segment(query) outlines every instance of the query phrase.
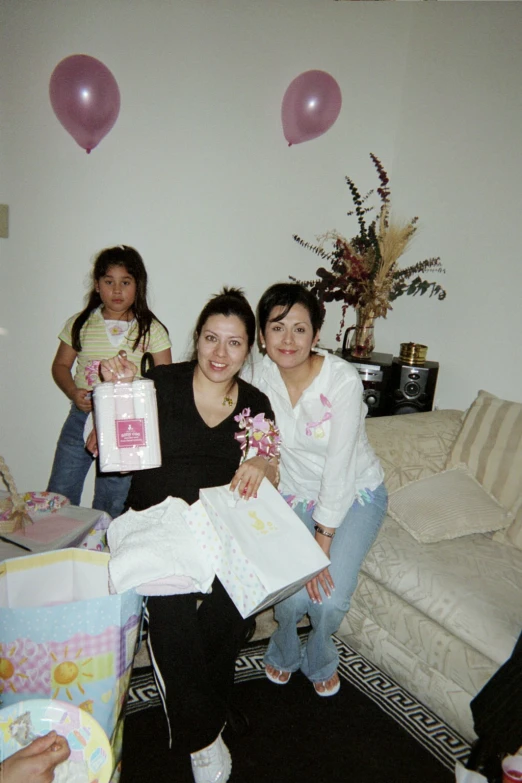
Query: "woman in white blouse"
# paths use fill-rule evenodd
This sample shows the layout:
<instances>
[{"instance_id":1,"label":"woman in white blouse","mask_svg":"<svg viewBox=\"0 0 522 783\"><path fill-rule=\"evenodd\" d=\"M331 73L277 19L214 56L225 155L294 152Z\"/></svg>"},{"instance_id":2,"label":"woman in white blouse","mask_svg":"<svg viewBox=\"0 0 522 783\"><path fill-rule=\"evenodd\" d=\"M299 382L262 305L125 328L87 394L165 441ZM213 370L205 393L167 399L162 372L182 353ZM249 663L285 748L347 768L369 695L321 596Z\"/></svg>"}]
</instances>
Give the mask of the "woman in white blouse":
<instances>
[{"instance_id":1,"label":"woman in white blouse","mask_svg":"<svg viewBox=\"0 0 522 783\"><path fill-rule=\"evenodd\" d=\"M271 638L265 659L267 677L276 684L287 684L292 672L300 669L312 683L319 696L332 696L339 690L338 655L332 637L349 607L361 564L378 532L386 511L387 497L381 466L367 440L364 421L367 409L363 401L363 386L355 368L340 357L315 349L323 319L321 308L315 296L299 284L282 283L271 286L263 295L258 306L258 324L265 357L254 369L254 382L270 399L282 437L280 490L330 559L332 564L296 594L275 606L278 628ZM297 624L306 614L310 617L311 629L303 648L297 633Z\"/></svg>"}]
</instances>

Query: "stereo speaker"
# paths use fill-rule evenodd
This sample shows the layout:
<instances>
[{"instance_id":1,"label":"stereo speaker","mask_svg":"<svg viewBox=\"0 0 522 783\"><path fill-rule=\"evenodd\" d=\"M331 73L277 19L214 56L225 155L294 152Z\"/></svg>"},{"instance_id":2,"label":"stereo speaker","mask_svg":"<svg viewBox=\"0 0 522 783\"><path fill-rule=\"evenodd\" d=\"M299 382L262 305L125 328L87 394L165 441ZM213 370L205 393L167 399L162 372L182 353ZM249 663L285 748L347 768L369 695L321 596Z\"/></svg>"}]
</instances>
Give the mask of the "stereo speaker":
<instances>
[{"instance_id":1,"label":"stereo speaker","mask_svg":"<svg viewBox=\"0 0 522 783\"><path fill-rule=\"evenodd\" d=\"M368 410L367 415L369 417L386 415L385 407L388 401L387 391L389 384L389 379L392 366L393 355L389 354L373 352L371 357L363 359L352 357L348 354L343 354L342 358L352 363L359 373L363 386L363 398Z\"/></svg>"},{"instance_id":2,"label":"stereo speaker","mask_svg":"<svg viewBox=\"0 0 522 783\"><path fill-rule=\"evenodd\" d=\"M388 396L387 414L392 415L431 411L433 407L439 366L438 362L431 362L427 361L422 365L412 365L403 363L400 359L394 358L392 364Z\"/></svg>"}]
</instances>

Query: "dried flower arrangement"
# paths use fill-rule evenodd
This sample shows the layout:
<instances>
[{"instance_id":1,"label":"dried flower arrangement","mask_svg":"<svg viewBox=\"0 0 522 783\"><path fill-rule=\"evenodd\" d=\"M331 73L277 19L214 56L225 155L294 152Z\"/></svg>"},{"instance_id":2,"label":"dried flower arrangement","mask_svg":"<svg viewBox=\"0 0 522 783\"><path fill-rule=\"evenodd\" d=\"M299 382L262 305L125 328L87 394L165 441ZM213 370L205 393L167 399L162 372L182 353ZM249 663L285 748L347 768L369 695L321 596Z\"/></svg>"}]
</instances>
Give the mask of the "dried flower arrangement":
<instances>
[{"instance_id":1,"label":"dried flower arrangement","mask_svg":"<svg viewBox=\"0 0 522 783\"><path fill-rule=\"evenodd\" d=\"M369 155L376 169L380 184L377 190L380 201L379 213L373 221L367 222L366 215L374 210L374 206L364 206L375 191L371 190L363 197L350 177L345 177L355 208L348 212L348 216L356 215L360 233L348 240L334 230L317 237L317 246L305 241L297 235L292 236L300 245L312 251L331 264L331 270L321 267L316 270L317 280L293 281L300 282L314 292L324 307L325 303L333 301L343 301L341 326L335 339L340 342L347 308L351 306L358 310L362 320L371 320L378 317L386 317L388 310L392 309L391 302L401 295L422 295L429 291L430 297L436 295L439 300L446 298L446 291L439 284L422 279L419 275L428 270L445 273L439 258L430 258L403 269L398 269L398 260L408 247L417 229L417 216L404 224L390 217L390 199L389 178L381 162L373 153ZM329 251L324 249L327 242L333 243L333 249Z\"/></svg>"}]
</instances>

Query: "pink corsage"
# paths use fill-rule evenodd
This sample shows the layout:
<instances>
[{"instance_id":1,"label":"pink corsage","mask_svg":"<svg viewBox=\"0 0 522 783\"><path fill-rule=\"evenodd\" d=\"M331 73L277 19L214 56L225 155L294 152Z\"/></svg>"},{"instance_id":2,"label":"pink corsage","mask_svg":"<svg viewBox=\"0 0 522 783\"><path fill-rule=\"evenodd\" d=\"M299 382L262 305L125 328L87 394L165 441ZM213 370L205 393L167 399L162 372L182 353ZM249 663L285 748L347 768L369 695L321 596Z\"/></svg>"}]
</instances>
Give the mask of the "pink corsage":
<instances>
[{"instance_id":1,"label":"pink corsage","mask_svg":"<svg viewBox=\"0 0 522 783\"><path fill-rule=\"evenodd\" d=\"M280 446L280 432L274 422L269 419L265 418L264 413L260 413L252 418L250 408L245 408L245 409L233 419L239 423L240 432L235 433L234 437L240 444L243 455L243 461L253 454L249 454L251 449L259 456L269 459L279 456Z\"/></svg>"}]
</instances>

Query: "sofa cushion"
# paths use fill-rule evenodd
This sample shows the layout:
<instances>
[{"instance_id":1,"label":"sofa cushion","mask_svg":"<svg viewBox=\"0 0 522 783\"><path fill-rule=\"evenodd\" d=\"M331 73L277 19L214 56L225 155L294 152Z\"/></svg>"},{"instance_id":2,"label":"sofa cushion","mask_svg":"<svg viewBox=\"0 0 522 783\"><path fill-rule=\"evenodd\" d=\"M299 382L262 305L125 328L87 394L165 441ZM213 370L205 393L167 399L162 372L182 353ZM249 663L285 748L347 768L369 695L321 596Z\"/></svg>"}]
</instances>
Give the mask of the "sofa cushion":
<instances>
[{"instance_id":1,"label":"sofa cushion","mask_svg":"<svg viewBox=\"0 0 522 783\"><path fill-rule=\"evenodd\" d=\"M449 453L461 426L463 415L463 411L453 410L442 410L413 414L370 418L366 418L366 431L370 442L380 460L385 473L385 481L388 491L392 492L410 482L436 473L444 469Z\"/></svg>"},{"instance_id":2,"label":"sofa cushion","mask_svg":"<svg viewBox=\"0 0 522 783\"><path fill-rule=\"evenodd\" d=\"M408 484L390 495L388 513L394 519L418 541L422 543L431 543L476 533L495 531L510 524L512 518L494 498L490 496L469 472L467 468L460 466Z\"/></svg>"},{"instance_id":3,"label":"sofa cushion","mask_svg":"<svg viewBox=\"0 0 522 783\"><path fill-rule=\"evenodd\" d=\"M485 684L498 668L498 664L441 627L438 623L428 620L425 615L365 575L361 573L358 587L352 598L350 610L344 617L337 635L395 679L470 740L475 737L469 703L471 699Z\"/></svg>"},{"instance_id":4,"label":"sofa cushion","mask_svg":"<svg viewBox=\"0 0 522 783\"><path fill-rule=\"evenodd\" d=\"M419 543L387 514L380 532L362 566L361 571L416 608L427 617L499 665L509 657L522 627L522 552L515 547L507 546L481 534L472 535L428 545Z\"/></svg>"},{"instance_id":5,"label":"sofa cushion","mask_svg":"<svg viewBox=\"0 0 522 783\"><path fill-rule=\"evenodd\" d=\"M446 467L450 468L460 463L466 464L479 483L500 502L506 510L516 513L522 493L522 404L503 400L485 391L481 390L466 414L459 433L449 456Z\"/></svg>"}]
</instances>

